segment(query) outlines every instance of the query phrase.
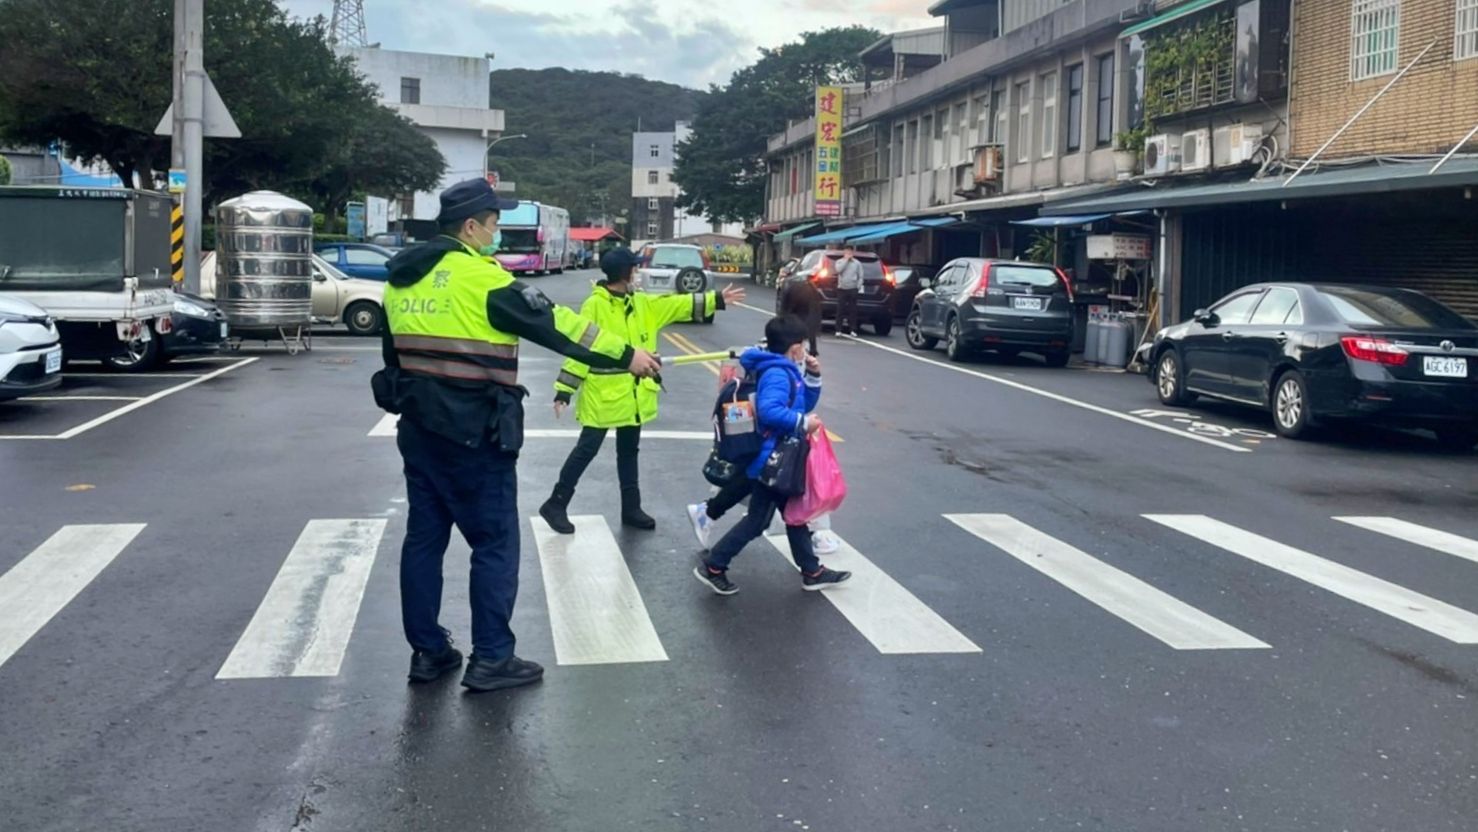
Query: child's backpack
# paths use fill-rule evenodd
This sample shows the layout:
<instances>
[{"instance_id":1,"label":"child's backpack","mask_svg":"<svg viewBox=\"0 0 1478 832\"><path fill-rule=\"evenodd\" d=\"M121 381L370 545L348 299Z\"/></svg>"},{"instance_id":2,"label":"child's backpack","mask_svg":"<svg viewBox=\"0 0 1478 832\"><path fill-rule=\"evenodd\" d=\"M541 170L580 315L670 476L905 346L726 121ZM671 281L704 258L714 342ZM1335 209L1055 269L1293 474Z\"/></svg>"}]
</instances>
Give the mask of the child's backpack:
<instances>
[{"instance_id":1,"label":"child's backpack","mask_svg":"<svg viewBox=\"0 0 1478 832\"><path fill-rule=\"evenodd\" d=\"M746 467L758 454L763 443L756 417L754 399L757 379L738 371L722 381L712 414L715 439L715 455L718 459Z\"/></svg>"}]
</instances>

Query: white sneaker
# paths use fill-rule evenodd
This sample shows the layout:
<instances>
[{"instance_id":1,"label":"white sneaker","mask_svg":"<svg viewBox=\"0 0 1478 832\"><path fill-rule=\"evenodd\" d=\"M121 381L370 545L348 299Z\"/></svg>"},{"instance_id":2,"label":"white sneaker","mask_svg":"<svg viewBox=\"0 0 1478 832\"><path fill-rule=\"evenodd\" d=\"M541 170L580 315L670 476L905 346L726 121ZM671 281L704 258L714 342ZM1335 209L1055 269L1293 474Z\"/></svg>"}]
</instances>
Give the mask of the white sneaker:
<instances>
[{"instance_id":1,"label":"white sneaker","mask_svg":"<svg viewBox=\"0 0 1478 832\"><path fill-rule=\"evenodd\" d=\"M707 501L701 503L687 506L687 511L696 537L701 547L705 551L710 550L710 543L714 522L707 514Z\"/></svg>"},{"instance_id":2,"label":"white sneaker","mask_svg":"<svg viewBox=\"0 0 1478 832\"><path fill-rule=\"evenodd\" d=\"M824 530L812 533L813 550L818 556L834 554L840 549L840 540L835 534L828 530Z\"/></svg>"}]
</instances>

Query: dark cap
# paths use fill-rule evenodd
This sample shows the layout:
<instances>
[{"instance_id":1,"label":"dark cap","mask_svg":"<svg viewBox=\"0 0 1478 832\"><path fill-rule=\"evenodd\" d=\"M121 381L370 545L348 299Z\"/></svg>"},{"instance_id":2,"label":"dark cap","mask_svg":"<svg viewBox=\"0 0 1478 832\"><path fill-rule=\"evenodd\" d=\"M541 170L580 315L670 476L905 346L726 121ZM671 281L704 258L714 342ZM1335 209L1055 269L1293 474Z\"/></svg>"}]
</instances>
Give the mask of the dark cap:
<instances>
[{"instance_id":1,"label":"dark cap","mask_svg":"<svg viewBox=\"0 0 1478 832\"><path fill-rule=\"evenodd\" d=\"M618 280L624 279L628 270L642 264L642 258L626 247L620 247L609 250L603 254L600 260L600 267L602 271L609 279Z\"/></svg>"},{"instance_id":2,"label":"dark cap","mask_svg":"<svg viewBox=\"0 0 1478 832\"><path fill-rule=\"evenodd\" d=\"M440 193L440 212L437 219L438 224L445 225L463 220L485 211L501 212L516 209L518 205L517 201L500 199L485 179L472 179L455 184Z\"/></svg>"}]
</instances>

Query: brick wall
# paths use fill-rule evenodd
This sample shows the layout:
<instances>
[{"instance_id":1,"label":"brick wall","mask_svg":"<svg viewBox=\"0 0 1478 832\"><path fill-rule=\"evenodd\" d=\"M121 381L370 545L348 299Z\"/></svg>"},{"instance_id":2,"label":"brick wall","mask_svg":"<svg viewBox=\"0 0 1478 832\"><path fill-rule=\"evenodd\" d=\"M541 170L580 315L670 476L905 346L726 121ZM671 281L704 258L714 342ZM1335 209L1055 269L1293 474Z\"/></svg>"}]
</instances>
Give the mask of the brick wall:
<instances>
[{"instance_id":1,"label":"brick wall","mask_svg":"<svg viewBox=\"0 0 1478 832\"><path fill-rule=\"evenodd\" d=\"M1478 59L1453 60L1456 0L1401 0L1397 72L1434 40L1438 42L1424 58L1320 157L1331 158L1380 154L1415 154L1444 153L1478 123ZM1293 71L1290 101L1293 136L1292 157L1307 158L1391 79L1393 73L1359 81L1351 81L1351 14L1354 0L1294 0Z\"/></svg>"}]
</instances>

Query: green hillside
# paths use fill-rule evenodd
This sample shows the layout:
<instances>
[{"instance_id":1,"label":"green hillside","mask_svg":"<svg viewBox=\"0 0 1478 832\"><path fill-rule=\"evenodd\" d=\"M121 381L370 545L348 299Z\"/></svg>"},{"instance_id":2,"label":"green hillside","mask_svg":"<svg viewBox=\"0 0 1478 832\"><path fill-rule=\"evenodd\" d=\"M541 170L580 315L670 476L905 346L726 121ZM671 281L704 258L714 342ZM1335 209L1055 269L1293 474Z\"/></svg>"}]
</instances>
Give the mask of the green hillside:
<instances>
[{"instance_id":1,"label":"green hillside","mask_svg":"<svg viewBox=\"0 0 1478 832\"><path fill-rule=\"evenodd\" d=\"M691 120L706 93L635 76L606 72L573 71L556 68L541 70L514 69L493 71L490 75L490 105L506 111L505 134L527 133L530 138L501 141L490 154L490 165L506 181L515 182L517 198L536 200L569 208L573 224L581 225L601 212L603 196L610 214L620 214L630 209L631 135L636 129L670 130L677 120Z\"/></svg>"}]
</instances>

